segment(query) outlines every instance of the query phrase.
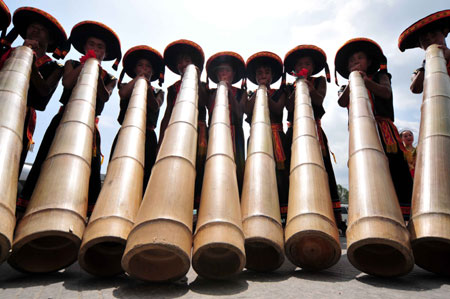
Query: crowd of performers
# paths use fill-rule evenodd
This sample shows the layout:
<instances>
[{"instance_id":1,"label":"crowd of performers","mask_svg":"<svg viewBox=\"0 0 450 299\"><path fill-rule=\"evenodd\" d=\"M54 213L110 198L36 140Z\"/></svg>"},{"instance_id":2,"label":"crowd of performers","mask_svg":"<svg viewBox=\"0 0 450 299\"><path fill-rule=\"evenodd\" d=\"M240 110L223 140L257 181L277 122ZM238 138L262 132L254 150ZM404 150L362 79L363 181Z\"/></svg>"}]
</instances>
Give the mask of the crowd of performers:
<instances>
[{"instance_id":1,"label":"crowd of performers","mask_svg":"<svg viewBox=\"0 0 450 299\"><path fill-rule=\"evenodd\" d=\"M208 139L207 112L210 120L214 109L216 89L209 88L209 80L215 83L222 81L227 83L230 111L230 124L239 190L242 191L245 161L245 141L243 127L244 120L251 123L255 93L246 89L246 81L267 86L274 155L276 163L277 184L282 215L286 214L288 201L290 161L294 116L295 84L286 84L286 74L305 78L310 93L317 131L324 162L328 175L329 186L337 225L344 232L346 227L341 217L340 201L332 165L332 154L329 149L327 137L321 125L321 120L325 113L323 104L330 75L325 52L317 46L304 44L295 47L286 54L284 61L276 54L265 51L254 54L246 61L237 53L228 51L216 53L206 61L207 82L198 82L198 119L197 172L194 208L198 208L203 177ZM15 11L12 18L13 28L6 35L6 31L11 21L11 16L5 4L0 1L2 34L0 68L11 53L11 43L20 35L24 40L23 45L33 48L36 59L32 70L28 95L22 152L19 173L22 168L28 151L33 142L33 134L36 123L36 110L44 111L60 81L64 88L60 99L61 107L52 120L44 136L32 168L17 202L17 212L19 216L23 213L33 192L44 161L47 155L66 106L84 63L89 58L94 57L101 62L115 60L114 67L115 71L122 56L119 37L106 25L93 21L80 22L73 27L69 39L58 21L49 14L36 8L22 7ZM117 120L122 125L134 85L139 77L146 79L148 84L145 152L144 190L147 184L157 153L170 119L181 84L181 79L187 65L194 64L201 73L205 60L202 48L192 40L178 40L169 44L162 55L155 49L144 45L132 47L123 56L123 69L118 80L102 68L98 80L95 115L97 124L104 107L114 89L118 85L120 100L120 109ZM389 162L389 167L404 219L409 220L415 161L412 132L407 130L400 135L394 123L393 98L390 75L387 69L387 60L380 46L374 41L367 38L354 38L344 43L335 56L335 71L347 80L351 71L359 71L366 85L383 147ZM450 28L450 9L430 15L411 25L399 38L399 50L419 47L425 50L430 44L438 44L442 48L450 71L450 51L447 47L445 40ZM94 137L89 188L89 213L93 207L101 189L100 172L101 164L100 133L96 125ZM167 97L162 89L154 87L150 83L159 80L160 88L164 79L165 66L180 76L179 80L167 89ZM415 93L422 93L425 64L414 72L410 91ZM63 67L45 53L52 53L56 59L63 59L72 46L83 56L78 60L68 60ZM348 85L343 85L339 93L338 104L348 109L349 101ZM160 110L165 98L167 106L159 130L159 141L155 132ZM283 128L283 116L285 108L288 115L287 132ZM270 88L278 79L283 79L279 89ZM133 80L126 83L122 82L125 73ZM238 88L232 85L242 80L242 87ZM326 76L319 75L323 69ZM117 136L111 150L115 148Z\"/></svg>"}]
</instances>

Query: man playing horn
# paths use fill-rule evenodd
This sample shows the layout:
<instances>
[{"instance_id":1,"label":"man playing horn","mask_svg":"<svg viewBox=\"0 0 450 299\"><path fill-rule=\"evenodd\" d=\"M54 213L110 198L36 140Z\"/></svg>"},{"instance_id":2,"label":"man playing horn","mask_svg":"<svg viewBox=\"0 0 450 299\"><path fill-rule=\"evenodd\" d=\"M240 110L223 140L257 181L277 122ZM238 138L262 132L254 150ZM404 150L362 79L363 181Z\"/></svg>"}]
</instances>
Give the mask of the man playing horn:
<instances>
[{"instance_id":1,"label":"man playing horn","mask_svg":"<svg viewBox=\"0 0 450 299\"><path fill-rule=\"evenodd\" d=\"M362 76L370 97L373 113L375 117L380 138L382 144L386 155L388 159L390 172L403 215L404 219L408 220L410 216L411 199L413 182L410 174L408 165L404 157L405 148L394 123L393 99L391 85L391 75L387 72L386 63L386 59L379 45L375 42L366 38L356 38L348 41L338 50L335 59L335 69L341 76L347 79L352 71L359 71ZM338 100L338 104L342 107L348 108L349 102L349 89L347 85Z\"/></svg>"},{"instance_id":2,"label":"man playing horn","mask_svg":"<svg viewBox=\"0 0 450 299\"><path fill-rule=\"evenodd\" d=\"M189 64L193 64L198 68L200 72L203 70L204 58L204 54L202 48L197 44L188 40L182 39L173 42L167 46L164 52L164 62L170 70L176 74L180 75L180 80L176 82L167 89L167 105L165 113L161 123L158 145L160 146L163 140L165 131L169 123L175 103L178 94L181 86L181 80L186 68ZM208 92L205 84L199 80L198 89L198 121L197 128L198 134L196 168L195 195L194 208L197 209L199 205L203 179L204 167L206 159L207 141L206 112L206 106L208 99Z\"/></svg>"},{"instance_id":3,"label":"man playing horn","mask_svg":"<svg viewBox=\"0 0 450 299\"><path fill-rule=\"evenodd\" d=\"M52 96L63 74L63 66L50 58L45 52L52 52L55 58L63 58L67 53L66 47L67 37L63 28L57 20L49 14L36 8L28 7L21 7L14 12L13 19L14 27L2 42L8 46L20 35L24 40L23 45L32 48L36 56L36 60L32 68L30 83L27 98L27 110L24 127L22 143L22 149L19 167L19 175L23 167L28 152L32 147L34 143L33 136L35 130L37 114L35 110L44 111ZM18 216L24 212L27 205L27 201L23 201L20 196L17 201L17 210ZM3 55L0 60L0 66L4 63L9 56L13 48L9 48Z\"/></svg>"},{"instance_id":4,"label":"man playing horn","mask_svg":"<svg viewBox=\"0 0 450 299\"><path fill-rule=\"evenodd\" d=\"M269 101L269 108L272 131L274 158L276 162L276 170L277 184L280 206L282 210L282 219L287 213L283 211L287 208L288 198L289 165L286 165L286 158L284 145L285 143L285 135L282 124L283 112L285 105L286 95L283 81L281 89L271 89L270 85L276 82L282 77L283 65L282 60L274 53L263 51L252 55L247 61L246 65L248 78L252 83L260 85L265 85L267 89ZM245 111L248 116L246 121L251 122L256 93L253 93L250 97L245 106Z\"/></svg>"},{"instance_id":5,"label":"man playing horn","mask_svg":"<svg viewBox=\"0 0 450 299\"><path fill-rule=\"evenodd\" d=\"M76 50L85 55L78 61L70 60L65 63L63 77L62 81L64 88L60 101L62 105L59 111L52 120L45 134L34 163L26 182L22 194L22 199L28 202L32 194L41 170L42 165L46 158L59 124L62 118L66 105L69 100L85 61L89 58L97 58L100 62L104 60L112 60L116 59L115 66L117 65L121 57L120 42L117 36L112 29L101 23L93 21L86 21L76 24L73 28L69 40ZM101 188L100 172L102 159L100 148L100 136L97 125L94 132L93 151L91 165L91 172L89 184L89 193L88 214L91 213ZM99 73L95 114L97 124L105 103L109 100L110 95L116 84L117 79L102 69Z\"/></svg>"},{"instance_id":6,"label":"man playing horn","mask_svg":"<svg viewBox=\"0 0 450 299\"><path fill-rule=\"evenodd\" d=\"M139 78L143 78L149 82L150 88L148 88L147 95L147 107L145 141L145 158L143 191L145 191L151 172L151 170L155 162L157 150L157 139L155 131L159 114L159 110L164 100L164 91L160 89L154 88L150 85L151 82L159 79L159 85L161 86L163 81L165 65L161 54L156 50L148 46L143 45L136 46L128 50L124 56L123 61L123 69L119 80L120 112L117 120L121 126L124 119L134 87ZM121 82L125 73L133 79L130 82L123 84ZM117 134L113 143L110 157L112 157L118 136Z\"/></svg>"},{"instance_id":7,"label":"man playing horn","mask_svg":"<svg viewBox=\"0 0 450 299\"><path fill-rule=\"evenodd\" d=\"M296 77L302 76L306 78L306 82L309 89L315 121L325 167L328 175L328 180L331 198L333 203L333 210L337 226L341 230L343 235L345 235L346 225L342 220L341 211L341 205L331 159L327 138L321 124L321 119L325 113L323 106L323 102L326 94L326 82L330 82L330 75L325 52L319 47L312 45L299 45L291 50L286 54L284 62L285 72ZM286 102L286 108L288 111L288 129L286 133L286 142L285 146L287 159L289 168L293 133L294 110L295 102L295 83L287 85L288 95ZM320 70L325 69L326 77L322 76L316 77L312 76L322 71Z\"/></svg>"},{"instance_id":8,"label":"man playing horn","mask_svg":"<svg viewBox=\"0 0 450 299\"><path fill-rule=\"evenodd\" d=\"M402 52L408 49L419 47L425 51L431 44L437 44L443 50L447 65L447 71L450 76L450 50L447 46L445 38L446 38L450 30L450 10L444 10L432 14L416 22L403 31L399 38L398 45L399 48ZM423 86L425 71L425 61L424 59L422 67L418 68L413 74L410 88L413 93L419 94L423 92Z\"/></svg>"},{"instance_id":9,"label":"man playing horn","mask_svg":"<svg viewBox=\"0 0 450 299\"><path fill-rule=\"evenodd\" d=\"M241 56L234 52L227 51L217 53L209 58L206 65L208 76L214 83L218 83L222 81L227 83L228 89L228 95L230 110L230 122L232 133L233 148L235 155L236 171L239 190L239 194L241 194L244 174L245 158L245 143L243 129L243 119L244 105L247 99L247 94L245 89L241 89L231 86L240 80L245 78L245 63ZM216 90L212 88L208 104L209 120L211 121L215 104Z\"/></svg>"}]
</instances>

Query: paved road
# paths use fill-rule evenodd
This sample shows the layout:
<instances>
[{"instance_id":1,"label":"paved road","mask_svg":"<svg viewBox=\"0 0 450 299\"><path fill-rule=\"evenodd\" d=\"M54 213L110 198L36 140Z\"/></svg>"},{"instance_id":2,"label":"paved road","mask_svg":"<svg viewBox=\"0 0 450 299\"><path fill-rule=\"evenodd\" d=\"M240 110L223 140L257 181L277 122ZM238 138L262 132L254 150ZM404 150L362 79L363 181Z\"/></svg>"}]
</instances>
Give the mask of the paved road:
<instances>
[{"instance_id":1,"label":"paved road","mask_svg":"<svg viewBox=\"0 0 450 299\"><path fill-rule=\"evenodd\" d=\"M410 274L399 278L383 279L370 276L356 270L348 261L345 249L339 263L328 270L317 273L313 273L302 270L287 262L276 272L268 274L255 273L250 271L244 271L234 279L226 281L210 281L197 276L191 268L186 278L175 283L169 284L154 284L135 280L123 275L114 278L100 279L87 274L76 264L57 273L42 275L28 275L15 271L6 262L0 266L0 298L61 298L65 299L78 298L201 298L215 296L241 298L275 298L281 299L290 298L372 298L450 298L450 278L440 277L416 267ZM345 248L345 239L342 238L343 248Z\"/></svg>"}]
</instances>

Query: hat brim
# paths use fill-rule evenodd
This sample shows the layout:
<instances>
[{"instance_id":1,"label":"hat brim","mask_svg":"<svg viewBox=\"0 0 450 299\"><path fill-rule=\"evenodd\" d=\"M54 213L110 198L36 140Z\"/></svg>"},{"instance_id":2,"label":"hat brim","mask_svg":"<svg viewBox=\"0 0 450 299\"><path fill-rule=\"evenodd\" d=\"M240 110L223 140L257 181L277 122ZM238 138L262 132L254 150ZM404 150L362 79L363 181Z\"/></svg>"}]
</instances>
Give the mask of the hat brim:
<instances>
[{"instance_id":1,"label":"hat brim","mask_svg":"<svg viewBox=\"0 0 450 299\"><path fill-rule=\"evenodd\" d=\"M270 67L272 72L272 80L271 84L275 83L281 78L283 71L283 64L281 58L274 53L265 51L263 52L259 52L253 55L247 60L246 65L246 69L247 77L252 83L257 84L256 79L256 69L260 66L264 65Z\"/></svg>"},{"instance_id":2,"label":"hat brim","mask_svg":"<svg viewBox=\"0 0 450 299\"><path fill-rule=\"evenodd\" d=\"M0 0L0 30L4 30L10 25L11 21L11 14L8 8L4 2L2 1L4 0Z\"/></svg>"},{"instance_id":3,"label":"hat brim","mask_svg":"<svg viewBox=\"0 0 450 299\"><path fill-rule=\"evenodd\" d=\"M243 59L239 54L232 52L220 52L214 55L209 58L206 64L206 68L209 78L215 83L219 83L219 81L216 72L217 67L221 64L225 63L229 63L233 69L235 73L235 75L232 81L232 84L236 83L240 80L245 77L245 63Z\"/></svg>"},{"instance_id":4,"label":"hat brim","mask_svg":"<svg viewBox=\"0 0 450 299\"><path fill-rule=\"evenodd\" d=\"M44 26L49 31L50 37L49 44L48 42L47 52L54 52L57 47L61 47L67 40L67 36L62 26L54 17L47 13L39 9L31 7L22 7L17 9L14 13L13 18L13 23L18 32L23 39L25 39L27 30L29 25L33 23L38 23Z\"/></svg>"},{"instance_id":5,"label":"hat brim","mask_svg":"<svg viewBox=\"0 0 450 299\"><path fill-rule=\"evenodd\" d=\"M99 39L105 42L106 48L106 55L104 59L106 61L117 59L121 57L120 41L117 35L112 29L105 25L101 23L93 21L85 21L77 24L72 28L71 34L69 39L71 43L78 52L85 54L84 49L86 42L89 37L94 37Z\"/></svg>"},{"instance_id":6,"label":"hat brim","mask_svg":"<svg viewBox=\"0 0 450 299\"><path fill-rule=\"evenodd\" d=\"M296 47L287 53L285 57L284 62L285 71L289 74L295 70L295 65L298 60L303 57L310 57L314 63L314 67L313 71L311 75L315 75L325 68L326 62L326 55L324 51L318 47L311 45L301 45Z\"/></svg>"},{"instance_id":7,"label":"hat brim","mask_svg":"<svg viewBox=\"0 0 450 299\"><path fill-rule=\"evenodd\" d=\"M164 61L168 68L173 72L179 75L181 75L177 67L177 59L178 55L182 54L187 54L192 58L192 63L196 66L202 71L203 70L204 60L205 60L203 51L201 47L197 44L191 41L187 40L180 40L173 42L167 46L164 52Z\"/></svg>"},{"instance_id":8,"label":"hat brim","mask_svg":"<svg viewBox=\"0 0 450 299\"><path fill-rule=\"evenodd\" d=\"M150 47L146 46L137 46L128 50L125 54L123 60L123 67L127 75L132 78L136 77L135 69L137 62L141 59L145 59L149 61L152 66L153 72L151 79L152 82L160 78L160 74L164 74L164 69L165 67L163 58L160 53L156 50Z\"/></svg>"},{"instance_id":9,"label":"hat brim","mask_svg":"<svg viewBox=\"0 0 450 299\"><path fill-rule=\"evenodd\" d=\"M403 52L407 49L415 48L420 47L419 38L421 32L434 28L438 28L444 30L450 30L450 10L444 10L432 14L425 17L416 22L403 31L399 37L398 44L399 49ZM445 33L445 38L447 35Z\"/></svg>"},{"instance_id":10,"label":"hat brim","mask_svg":"<svg viewBox=\"0 0 450 299\"><path fill-rule=\"evenodd\" d=\"M379 70L381 64L385 62L386 59L384 55L380 46L375 42L369 39L365 38L356 38L348 41L337 51L335 58L335 68L338 73L344 78L348 79L350 73L348 70L348 58L355 53L360 51L365 53L371 61L371 63L367 71L368 74L373 74Z\"/></svg>"}]
</instances>

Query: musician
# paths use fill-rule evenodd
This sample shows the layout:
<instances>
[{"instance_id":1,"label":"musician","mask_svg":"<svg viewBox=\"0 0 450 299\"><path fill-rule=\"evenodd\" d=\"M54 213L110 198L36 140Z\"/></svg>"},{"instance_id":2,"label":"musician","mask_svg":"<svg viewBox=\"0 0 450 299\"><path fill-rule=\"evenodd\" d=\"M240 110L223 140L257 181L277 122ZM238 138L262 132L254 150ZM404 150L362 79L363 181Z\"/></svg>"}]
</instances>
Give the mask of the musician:
<instances>
[{"instance_id":1,"label":"musician","mask_svg":"<svg viewBox=\"0 0 450 299\"><path fill-rule=\"evenodd\" d=\"M123 69L120 76L118 85L120 100L120 111L117 121L122 125L135 84L139 78L143 78L148 82L147 101L146 129L145 136L145 154L144 177L144 182L143 187L145 192L146 187L151 174L151 170L156 160L157 146L157 137L155 131L159 114L159 110L164 100L164 91L151 86L150 82L152 82L159 79L159 85L161 86L164 79L164 69L165 67L163 58L158 51L148 46L143 45L136 46L128 50L124 56L123 61ZM125 73L133 79L130 82L122 84L121 82ZM111 151L110 160L113 155L119 133L114 140Z\"/></svg>"},{"instance_id":2,"label":"musician","mask_svg":"<svg viewBox=\"0 0 450 299\"><path fill-rule=\"evenodd\" d=\"M52 120L45 134L32 168L25 183L21 198L26 202L30 199L40 173L42 165L46 158L58 126L62 118L66 105L69 100L85 61L89 58L95 57L101 62L117 59L112 67L116 69L121 57L120 42L117 36L112 29L101 23L93 21L85 21L77 24L73 27L69 40L76 50L82 54L84 54L79 61L69 60L65 63L62 82L64 89L60 101L62 105L59 111ZM101 142L97 125L99 120L99 117L116 84L116 78L108 73L100 66L97 90L96 108L95 112L96 118L96 124L94 132L92 160L91 161L91 171L89 184L88 215L92 212L95 203L101 188L100 171L102 159L100 147Z\"/></svg>"},{"instance_id":3,"label":"musician","mask_svg":"<svg viewBox=\"0 0 450 299\"><path fill-rule=\"evenodd\" d=\"M404 130L400 133L400 137L401 137L406 150L405 155L405 159L407 160L408 164L411 174L412 178L414 178L415 166L417 156L417 152L415 147L413 146L414 138L412 131L408 130Z\"/></svg>"},{"instance_id":4,"label":"musician","mask_svg":"<svg viewBox=\"0 0 450 299\"><path fill-rule=\"evenodd\" d=\"M13 19L14 27L2 41L3 47L5 51L0 60L1 67L10 55L13 48L10 47L12 42L20 35L24 40L23 45L31 48L34 52L36 58L32 68L30 79L30 84L27 97L27 109L22 140L22 150L19 165L19 175L23 167L28 152L32 147L34 143L33 136L35 129L37 115L36 110L40 111L44 111L58 84L63 74L63 66L50 58L45 52L54 53L54 58L63 58L67 53L66 47L67 37L63 28L57 20L49 14L36 8L28 7L21 7L14 12ZM18 201L18 206L22 208L22 203Z\"/></svg>"},{"instance_id":5,"label":"musician","mask_svg":"<svg viewBox=\"0 0 450 299\"><path fill-rule=\"evenodd\" d=\"M266 85L268 93L268 101L271 125L272 130L273 148L276 165L277 186L282 217L285 219L287 208L288 198L289 165L286 164L286 158L284 145L285 143L285 135L283 128L282 121L286 98L286 94L283 81L279 89L273 89L269 86L282 77L283 69L283 63L280 57L271 52L263 51L253 55L246 61L247 75L248 79L253 83L259 85ZM256 97L256 92L252 92L244 108L245 112L248 116L246 120L251 123L253 109Z\"/></svg>"},{"instance_id":6,"label":"musician","mask_svg":"<svg viewBox=\"0 0 450 299\"><path fill-rule=\"evenodd\" d=\"M245 78L245 63L241 56L234 52L226 51L217 53L209 58L206 64L206 68L208 76L214 83L226 82L228 89L228 97L230 113L230 126L235 157L236 168L236 172L239 190L239 194L241 194L244 174L245 158L245 145L243 127L243 122L244 106L247 99L247 94L246 90L237 88L231 85ZM216 93L217 89L211 89L208 103L209 121L211 121L215 104Z\"/></svg>"},{"instance_id":7,"label":"musician","mask_svg":"<svg viewBox=\"0 0 450 299\"><path fill-rule=\"evenodd\" d=\"M394 121L393 96L391 86L391 75L387 72L386 59L379 45L372 40L365 38L357 38L347 41L338 51L335 58L335 69L341 76L347 79L352 71L359 71L364 81L369 94L380 138L382 144L389 163L389 167L392 179L405 221L409 219L411 203L413 181L410 173L409 168L404 156L406 150L400 137ZM345 85L338 100L338 104L342 107L348 108L349 102L349 88Z\"/></svg>"},{"instance_id":8,"label":"musician","mask_svg":"<svg viewBox=\"0 0 450 299\"><path fill-rule=\"evenodd\" d=\"M330 75L325 52L319 47L312 45L299 45L291 50L286 54L284 62L285 72L296 77L304 77L309 89L314 116L316 122L317 132L320 144L325 167L328 175L328 180L331 198L333 205L334 214L337 226L341 230L343 235L345 235L346 225L342 220L341 211L341 204L331 160L327 137L321 125L321 119L325 113L323 106L323 102L326 94L326 82L330 82ZM286 145L285 143L287 165L290 165L291 151L293 132L293 127L295 100L295 84L287 84L287 90L288 96L286 100L286 108L288 112L288 129L286 133ZM326 76L312 77L325 68Z\"/></svg>"},{"instance_id":9,"label":"musician","mask_svg":"<svg viewBox=\"0 0 450 299\"><path fill-rule=\"evenodd\" d=\"M450 50L447 46L445 38L446 38L450 30L450 10L444 10L432 14L416 22L403 31L399 38L398 45L399 49L403 52L405 49L409 49L419 47L425 51L429 45L436 44L442 49L447 63L447 71L450 76ZM410 88L413 93L419 94L423 92L423 84L425 72L425 61L424 59L422 66L413 73L412 82Z\"/></svg>"},{"instance_id":10,"label":"musician","mask_svg":"<svg viewBox=\"0 0 450 299\"><path fill-rule=\"evenodd\" d=\"M203 179L204 168L206 160L207 140L206 113L206 106L209 97L207 88L205 83L200 82L200 74L203 69L204 59L204 54L202 48L197 44L188 40L181 39L173 42L167 46L164 52L164 62L171 71L180 76L180 79L168 88L167 93L167 105L165 113L161 123L158 145L159 147L163 140L165 131L168 125L175 103L179 91L181 86L181 80L185 70L188 65L193 64L199 69L198 95L198 122L197 126L198 136L197 148L196 165L195 195L194 208L198 209L200 198Z\"/></svg>"}]
</instances>

